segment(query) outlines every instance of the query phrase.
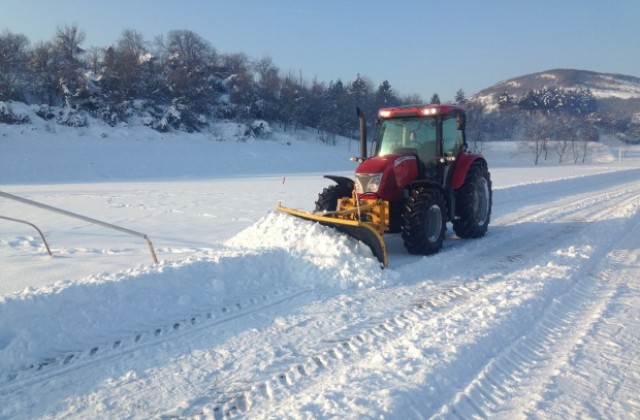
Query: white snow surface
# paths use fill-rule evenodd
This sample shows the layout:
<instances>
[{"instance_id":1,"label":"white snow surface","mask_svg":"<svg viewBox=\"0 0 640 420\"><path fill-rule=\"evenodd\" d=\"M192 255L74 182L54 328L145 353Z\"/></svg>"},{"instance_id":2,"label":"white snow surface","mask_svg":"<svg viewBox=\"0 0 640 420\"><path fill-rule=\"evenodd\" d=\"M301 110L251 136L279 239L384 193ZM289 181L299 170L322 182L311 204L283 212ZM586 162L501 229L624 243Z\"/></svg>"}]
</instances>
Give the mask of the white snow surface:
<instances>
[{"instance_id":1,"label":"white snow surface","mask_svg":"<svg viewBox=\"0 0 640 420\"><path fill-rule=\"evenodd\" d=\"M0 191L148 234L161 263L154 264L145 240L0 197L0 215L28 221L42 229L54 255L49 256L38 233L27 225L0 219L0 418L562 418L633 418L640 412L640 151L614 144L592 145L586 164L554 164L554 155L537 167L512 143L489 143L485 148L493 183L493 213L487 236L473 240L458 239L449 228L442 252L426 258L405 253L400 235L386 235L391 266L383 271L367 247L329 228L274 212L277 202L309 211L322 188L331 184L322 174L351 175L357 146L339 138L336 147L318 143L312 130L286 134L276 128L270 139L237 141L235 124L220 124L208 134L157 133L139 125L111 127L96 121L81 129L50 124L33 116L31 125L0 125Z\"/></svg>"}]
</instances>

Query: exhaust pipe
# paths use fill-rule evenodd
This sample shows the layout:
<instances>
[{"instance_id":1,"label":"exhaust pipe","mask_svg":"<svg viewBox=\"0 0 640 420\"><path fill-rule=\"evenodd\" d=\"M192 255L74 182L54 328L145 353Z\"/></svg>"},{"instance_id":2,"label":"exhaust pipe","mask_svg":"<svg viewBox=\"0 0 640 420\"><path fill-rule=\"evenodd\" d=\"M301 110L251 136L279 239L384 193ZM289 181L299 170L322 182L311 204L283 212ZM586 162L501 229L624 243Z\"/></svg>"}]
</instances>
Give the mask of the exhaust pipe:
<instances>
[{"instance_id":1,"label":"exhaust pipe","mask_svg":"<svg viewBox=\"0 0 640 420\"><path fill-rule=\"evenodd\" d=\"M357 114L359 121L360 143L360 159L363 161L367 159L367 144L366 123L366 119L364 114L358 106L357 108Z\"/></svg>"}]
</instances>

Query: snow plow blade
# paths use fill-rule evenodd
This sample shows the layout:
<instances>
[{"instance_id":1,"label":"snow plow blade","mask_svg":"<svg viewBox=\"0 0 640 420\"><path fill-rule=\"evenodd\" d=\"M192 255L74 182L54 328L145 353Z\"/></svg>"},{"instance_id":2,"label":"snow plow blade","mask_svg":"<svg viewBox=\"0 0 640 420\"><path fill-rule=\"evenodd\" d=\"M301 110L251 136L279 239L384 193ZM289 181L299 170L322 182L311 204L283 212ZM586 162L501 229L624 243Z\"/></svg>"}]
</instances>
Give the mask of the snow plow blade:
<instances>
[{"instance_id":1,"label":"snow plow blade","mask_svg":"<svg viewBox=\"0 0 640 420\"><path fill-rule=\"evenodd\" d=\"M388 262L386 246L383 238L381 234L367 223L330 217L301 211L278 205L276 210L304 219L322 224L322 225L334 228L352 237L368 246L383 267L387 267Z\"/></svg>"}]
</instances>

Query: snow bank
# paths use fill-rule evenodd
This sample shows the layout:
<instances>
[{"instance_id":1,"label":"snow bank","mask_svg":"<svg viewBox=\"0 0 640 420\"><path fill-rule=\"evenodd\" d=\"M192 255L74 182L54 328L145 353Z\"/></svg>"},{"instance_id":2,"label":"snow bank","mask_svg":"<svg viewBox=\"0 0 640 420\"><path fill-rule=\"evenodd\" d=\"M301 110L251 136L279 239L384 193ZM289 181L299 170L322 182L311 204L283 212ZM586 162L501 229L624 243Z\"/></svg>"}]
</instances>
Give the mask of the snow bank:
<instances>
[{"instance_id":1,"label":"snow bank","mask_svg":"<svg viewBox=\"0 0 640 420\"><path fill-rule=\"evenodd\" d=\"M300 262L296 270L302 278L306 278L311 274L315 285L344 288L359 286L373 286L382 285L382 272L377 261L368 247L355 239L338 233L331 228L283 214L271 213L226 242L228 246L259 250L272 249L282 249L291 257ZM308 273L310 269L314 273Z\"/></svg>"},{"instance_id":2,"label":"snow bank","mask_svg":"<svg viewBox=\"0 0 640 420\"><path fill-rule=\"evenodd\" d=\"M272 213L228 241L225 248L204 257L194 257L176 262L163 261L157 266L141 266L114 274L101 274L74 281L65 281L37 289L29 288L22 292L0 297L0 369L5 372L23 368L66 352L78 351L113 338L176 322L224 306L230 301L250 294L289 288L347 288L384 285L383 272L367 247L328 228L288 216Z\"/></svg>"}]
</instances>

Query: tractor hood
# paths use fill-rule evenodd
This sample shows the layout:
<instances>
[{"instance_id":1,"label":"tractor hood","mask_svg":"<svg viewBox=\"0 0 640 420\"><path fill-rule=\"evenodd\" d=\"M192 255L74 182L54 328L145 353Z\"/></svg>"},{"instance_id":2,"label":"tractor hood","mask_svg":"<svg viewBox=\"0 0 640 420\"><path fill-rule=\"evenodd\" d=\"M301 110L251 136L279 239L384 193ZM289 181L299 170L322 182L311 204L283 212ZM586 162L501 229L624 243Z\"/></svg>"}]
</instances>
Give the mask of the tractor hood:
<instances>
[{"instance_id":1,"label":"tractor hood","mask_svg":"<svg viewBox=\"0 0 640 420\"><path fill-rule=\"evenodd\" d=\"M416 156L412 154L392 154L371 158L364 161L356 168L355 179L356 177L356 190L359 197L374 197L389 201L395 201L401 198L405 187L417 179L418 175L418 161Z\"/></svg>"}]
</instances>

